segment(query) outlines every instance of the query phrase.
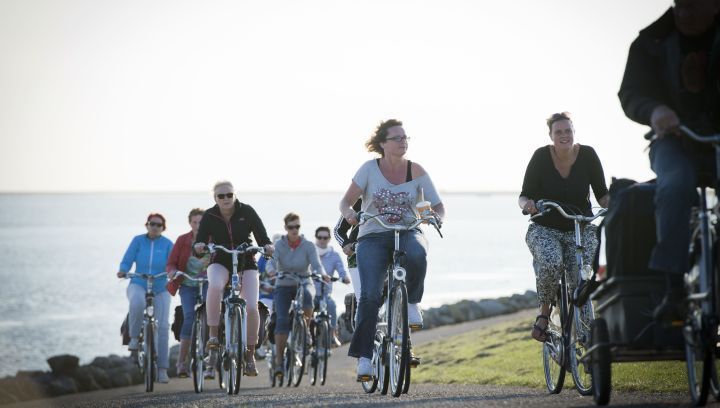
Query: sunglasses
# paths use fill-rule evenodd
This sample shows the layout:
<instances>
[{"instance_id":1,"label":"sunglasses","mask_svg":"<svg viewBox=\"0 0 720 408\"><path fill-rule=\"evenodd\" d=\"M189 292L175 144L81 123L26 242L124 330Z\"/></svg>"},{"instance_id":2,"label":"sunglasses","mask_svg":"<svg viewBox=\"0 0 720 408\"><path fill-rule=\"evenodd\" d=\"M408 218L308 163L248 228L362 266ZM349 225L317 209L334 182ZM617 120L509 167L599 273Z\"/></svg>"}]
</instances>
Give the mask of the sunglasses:
<instances>
[{"instance_id":1,"label":"sunglasses","mask_svg":"<svg viewBox=\"0 0 720 408\"><path fill-rule=\"evenodd\" d=\"M162 223L150 222L149 221L147 225L149 225L151 227L162 227L165 225Z\"/></svg>"},{"instance_id":2,"label":"sunglasses","mask_svg":"<svg viewBox=\"0 0 720 408\"><path fill-rule=\"evenodd\" d=\"M391 137L387 137L386 140L387 141L393 141L395 142L406 141L410 140L410 137L406 136L395 136Z\"/></svg>"},{"instance_id":3,"label":"sunglasses","mask_svg":"<svg viewBox=\"0 0 720 408\"><path fill-rule=\"evenodd\" d=\"M328 240L331 238L328 236L316 236L316 239L321 240Z\"/></svg>"},{"instance_id":4,"label":"sunglasses","mask_svg":"<svg viewBox=\"0 0 720 408\"><path fill-rule=\"evenodd\" d=\"M231 199L233 198L234 194L235 193L228 193L224 194L220 193L222 194L217 194L216 197L221 200L226 198Z\"/></svg>"},{"instance_id":5,"label":"sunglasses","mask_svg":"<svg viewBox=\"0 0 720 408\"><path fill-rule=\"evenodd\" d=\"M299 230L301 226L299 224L297 225L286 225L286 228L289 230Z\"/></svg>"}]
</instances>

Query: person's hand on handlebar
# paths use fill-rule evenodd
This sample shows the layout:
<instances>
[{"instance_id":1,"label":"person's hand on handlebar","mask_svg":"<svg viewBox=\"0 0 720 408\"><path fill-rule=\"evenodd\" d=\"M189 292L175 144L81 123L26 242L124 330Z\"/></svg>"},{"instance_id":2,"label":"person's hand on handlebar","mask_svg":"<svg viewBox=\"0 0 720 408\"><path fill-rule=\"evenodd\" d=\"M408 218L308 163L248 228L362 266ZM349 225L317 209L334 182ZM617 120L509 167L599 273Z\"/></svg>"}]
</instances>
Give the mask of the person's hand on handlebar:
<instances>
[{"instance_id":1,"label":"person's hand on handlebar","mask_svg":"<svg viewBox=\"0 0 720 408\"><path fill-rule=\"evenodd\" d=\"M268 257L270 257L273 255L274 251L274 247L272 244L268 244L264 246L264 255Z\"/></svg>"},{"instance_id":2,"label":"person's hand on handlebar","mask_svg":"<svg viewBox=\"0 0 720 408\"><path fill-rule=\"evenodd\" d=\"M197 255L204 253L206 248L206 244L201 242L199 242L194 244L193 248L196 254L199 254Z\"/></svg>"},{"instance_id":3,"label":"person's hand on handlebar","mask_svg":"<svg viewBox=\"0 0 720 408\"><path fill-rule=\"evenodd\" d=\"M664 105L659 105L653 109L650 120L651 126L655 132L657 138L662 138L668 134L672 134L677 132L677 128L680 124L680 121L676 113L668 107Z\"/></svg>"},{"instance_id":4,"label":"person's hand on handlebar","mask_svg":"<svg viewBox=\"0 0 720 408\"><path fill-rule=\"evenodd\" d=\"M537 214L538 210L535 204L534 200L530 199L529 200L528 199L523 207L523 211L531 215Z\"/></svg>"},{"instance_id":5,"label":"person's hand on handlebar","mask_svg":"<svg viewBox=\"0 0 720 408\"><path fill-rule=\"evenodd\" d=\"M343 252L346 256L350 256L354 254L354 243L349 243L342 247Z\"/></svg>"},{"instance_id":6,"label":"person's hand on handlebar","mask_svg":"<svg viewBox=\"0 0 720 408\"><path fill-rule=\"evenodd\" d=\"M116 275L117 277L121 279L126 277L127 273L122 271L118 271Z\"/></svg>"},{"instance_id":7,"label":"person's hand on handlebar","mask_svg":"<svg viewBox=\"0 0 720 408\"><path fill-rule=\"evenodd\" d=\"M351 282L350 278L348 276L344 276L346 277L342 278L341 282L344 284L350 284Z\"/></svg>"},{"instance_id":8,"label":"person's hand on handlebar","mask_svg":"<svg viewBox=\"0 0 720 408\"><path fill-rule=\"evenodd\" d=\"M352 208L348 207L343 213L344 218L350 225L354 226L358 224L359 223L358 216L358 215Z\"/></svg>"}]
</instances>

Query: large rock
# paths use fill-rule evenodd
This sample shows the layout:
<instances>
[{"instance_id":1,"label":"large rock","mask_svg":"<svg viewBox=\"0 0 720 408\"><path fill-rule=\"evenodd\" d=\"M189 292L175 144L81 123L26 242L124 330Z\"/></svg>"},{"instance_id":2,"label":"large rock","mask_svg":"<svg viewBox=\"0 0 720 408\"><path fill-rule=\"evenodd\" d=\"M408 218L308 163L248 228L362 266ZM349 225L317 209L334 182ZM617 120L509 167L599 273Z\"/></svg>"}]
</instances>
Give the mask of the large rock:
<instances>
[{"instance_id":1,"label":"large rock","mask_svg":"<svg viewBox=\"0 0 720 408\"><path fill-rule=\"evenodd\" d=\"M80 392L97 390L107 388L111 385L108 375L103 369L88 365L80 367L74 372L72 376L75 381Z\"/></svg>"},{"instance_id":2,"label":"large rock","mask_svg":"<svg viewBox=\"0 0 720 408\"><path fill-rule=\"evenodd\" d=\"M132 367L118 367L106 371L108 376L109 376L112 387L123 387L133 385Z\"/></svg>"},{"instance_id":3,"label":"large rock","mask_svg":"<svg viewBox=\"0 0 720 408\"><path fill-rule=\"evenodd\" d=\"M51 375L38 377L39 383L44 389L45 394L49 396L58 396L76 393L78 392L78 388L74 379L66 375L58 376L53 374Z\"/></svg>"},{"instance_id":4,"label":"large rock","mask_svg":"<svg viewBox=\"0 0 720 408\"><path fill-rule=\"evenodd\" d=\"M479 301L479 305L482 309L484 316L489 317L512 312L513 310L504 304L497 300L493 299L484 299Z\"/></svg>"},{"instance_id":5,"label":"large rock","mask_svg":"<svg viewBox=\"0 0 720 408\"><path fill-rule=\"evenodd\" d=\"M78 368L79 364L79 358L72 355L65 354L51 357L47 361L53 373L58 376L67 375L71 373Z\"/></svg>"}]
</instances>

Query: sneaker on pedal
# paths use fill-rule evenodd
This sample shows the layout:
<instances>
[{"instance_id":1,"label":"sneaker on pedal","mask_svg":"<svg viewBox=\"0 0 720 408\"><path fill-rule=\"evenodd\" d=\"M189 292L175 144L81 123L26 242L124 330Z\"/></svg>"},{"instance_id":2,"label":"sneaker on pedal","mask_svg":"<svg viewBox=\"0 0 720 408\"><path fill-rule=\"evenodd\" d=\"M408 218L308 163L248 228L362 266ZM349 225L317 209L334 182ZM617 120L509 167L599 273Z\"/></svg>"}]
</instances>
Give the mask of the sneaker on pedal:
<instances>
[{"instance_id":1,"label":"sneaker on pedal","mask_svg":"<svg viewBox=\"0 0 720 408\"><path fill-rule=\"evenodd\" d=\"M331 339L330 346L332 348L336 348L341 346L342 344L336 335L333 335Z\"/></svg>"},{"instance_id":2,"label":"sneaker on pedal","mask_svg":"<svg viewBox=\"0 0 720 408\"><path fill-rule=\"evenodd\" d=\"M267 349L266 351L264 347L257 347L255 351L255 355L256 359L262 360L266 358L267 354Z\"/></svg>"},{"instance_id":3,"label":"sneaker on pedal","mask_svg":"<svg viewBox=\"0 0 720 408\"><path fill-rule=\"evenodd\" d=\"M371 359L363 357L358 358L357 373L357 382L370 381L372 378L373 372Z\"/></svg>"},{"instance_id":4,"label":"sneaker on pedal","mask_svg":"<svg viewBox=\"0 0 720 408\"><path fill-rule=\"evenodd\" d=\"M411 329L421 329L423 326L423 320L421 311L419 306L416 302L415 304L408 304L408 324Z\"/></svg>"},{"instance_id":5,"label":"sneaker on pedal","mask_svg":"<svg viewBox=\"0 0 720 408\"><path fill-rule=\"evenodd\" d=\"M128 345L128 350L132 352L134 351L138 351L139 349L139 342L138 338L131 338L131 339Z\"/></svg>"},{"instance_id":6,"label":"sneaker on pedal","mask_svg":"<svg viewBox=\"0 0 720 408\"><path fill-rule=\"evenodd\" d=\"M159 369L158 372L158 380L157 378L158 383L166 384L169 383L169 378L167 373L167 369Z\"/></svg>"},{"instance_id":7,"label":"sneaker on pedal","mask_svg":"<svg viewBox=\"0 0 720 408\"><path fill-rule=\"evenodd\" d=\"M205 369L204 374L204 379L213 380L215 379L215 375L214 370L212 367L209 367Z\"/></svg>"}]
</instances>

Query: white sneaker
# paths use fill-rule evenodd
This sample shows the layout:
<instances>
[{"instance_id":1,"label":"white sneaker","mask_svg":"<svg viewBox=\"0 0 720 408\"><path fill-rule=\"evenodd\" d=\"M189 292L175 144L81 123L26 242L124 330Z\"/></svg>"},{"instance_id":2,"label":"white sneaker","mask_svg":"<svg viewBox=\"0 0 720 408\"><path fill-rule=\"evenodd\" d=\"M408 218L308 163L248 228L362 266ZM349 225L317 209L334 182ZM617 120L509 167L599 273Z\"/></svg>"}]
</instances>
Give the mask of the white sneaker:
<instances>
[{"instance_id":1,"label":"white sneaker","mask_svg":"<svg viewBox=\"0 0 720 408\"><path fill-rule=\"evenodd\" d=\"M364 381L368 381L372 379L373 372L371 359L363 357L358 358L357 373L357 380L360 382Z\"/></svg>"},{"instance_id":2,"label":"white sneaker","mask_svg":"<svg viewBox=\"0 0 720 408\"><path fill-rule=\"evenodd\" d=\"M128 350L131 351L138 351L139 347L139 342L138 338L131 338L131 339L128 345Z\"/></svg>"},{"instance_id":3,"label":"white sneaker","mask_svg":"<svg viewBox=\"0 0 720 408\"><path fill-rule=\"evenodd\" d=\"M159 369L158 372L158 377L157 382L160 383L166 384L169 383L169 378L167 373L167 369Z\"/></svg>"},{"instance_id":4,"label":"white sneaker","mask_svg":"<svg viewBox=\"0 0 720 408\"><path fill-rule=\"evenodd\" d=\"M416 302L416 304L408 304L408 325L413 329L419 329L423 327L423 320L421 311L419 306Z\"/></svg>"}]
</instances>

